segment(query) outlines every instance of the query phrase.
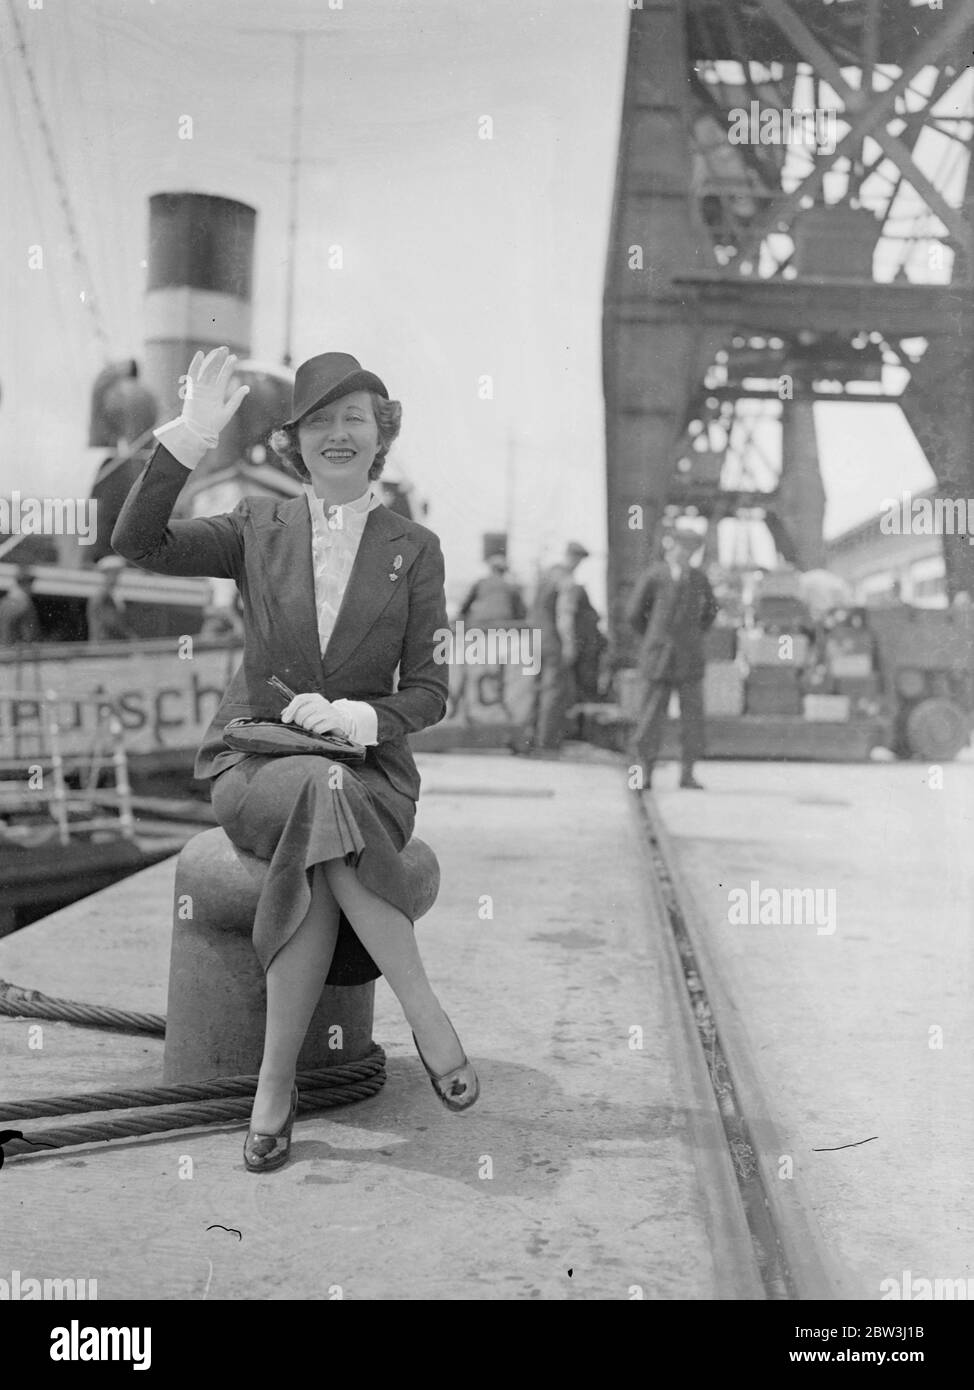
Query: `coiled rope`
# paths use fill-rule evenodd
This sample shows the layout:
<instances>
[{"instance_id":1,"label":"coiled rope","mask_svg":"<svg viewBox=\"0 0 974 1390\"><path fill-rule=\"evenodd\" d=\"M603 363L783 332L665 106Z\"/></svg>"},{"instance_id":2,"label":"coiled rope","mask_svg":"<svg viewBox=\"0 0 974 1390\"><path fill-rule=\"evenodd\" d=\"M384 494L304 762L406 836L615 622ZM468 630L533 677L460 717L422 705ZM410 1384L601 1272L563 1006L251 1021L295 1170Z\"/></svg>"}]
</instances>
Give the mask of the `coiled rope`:
<instances>
[{"instance_id":1,"label":"coiled rope","mask_svg":"<svg viewBox=\"0 0 974 1390\"><path fill-rule=\"evenodd\" d=\"M40 1147L59 1149L87 1143L140 1136L213 1124L235 1123L249 1118L257 1076L234 1076L191 1085L126 1088L0 1102L0 1116L4 1121L108 1111L152 1109L152 1114L135 1114L83 1124L33 1131L31 1140L11 1138L3 1144L3 1153L10 1158L42 1152ZM38 1018L158 1036L165 1034L165 1018L53 998L0 981L0 1014L15 1017ZM384 1086L386 1053L375 1042L361 1060L296 1074L299 1097L298 1113L311 1113L369 1098Z\"/></svg>"}]
</instances>

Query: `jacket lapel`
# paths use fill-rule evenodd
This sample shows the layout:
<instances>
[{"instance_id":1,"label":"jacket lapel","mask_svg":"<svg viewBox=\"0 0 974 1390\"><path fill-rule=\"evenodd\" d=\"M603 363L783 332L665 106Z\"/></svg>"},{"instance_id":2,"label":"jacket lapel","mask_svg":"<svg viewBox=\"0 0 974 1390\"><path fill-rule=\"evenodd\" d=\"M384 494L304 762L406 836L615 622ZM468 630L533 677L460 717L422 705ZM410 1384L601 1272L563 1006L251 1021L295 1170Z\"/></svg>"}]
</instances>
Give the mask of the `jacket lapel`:
<instances>
[{"instance_id":1,"label":"jacket lapel","mask_svg":"<svg viewBox=\"0 0 974 1390\"><path fill-rule=\"evenodd\" d=\"M692 595L692 572L689 566L684 566L678 581L673 581L673 600L672 617L681 625L686 621Z\"/></svg>"},{"instance_id":2,"label":"jacket lapel","mask_svg":"<svg viewBox=\"0 0 974 1390\"><path fill-rule=\"evenodd\" d=\"M661 576L658 599L659 615L659 630L662 634L667 631L674 611L678 590L678 586L668 565L663 561L661 567Z\"/></svg>"},{"instance_id":3,"label":"jacket lapel","mask_svg":"<svg viewBox=\"0 0 974 1390\"><path fill-rule=\"evenodd\" d=\"M302 687L314 691L352 655L401 585L420 548L405 533L399 517L381 504L369 514L323 662L320 655L312 553L311 520L306 497L302 496L280 503L271 515L256 527L260 539L266 588L258 598L264 610L266 630L273 646L283 653L293 675L300 671L307 678Z\"/></svg>"},{"instance_id":4,"label":"jacket lapel","mask_svg":"<svg viewBox=\"0 0 974 1390\"><path fill-rule=\"evenodd\" d=\"M311 519L306 499L303 495L280 503L266 521L258 523L255 529L260 540L264 574L261 593L253 595L253 602L261 604L266 641L285 656L292 677L285 682L295 689L318 690L323 680L319 647L311 540Z\"/></svg>"},{"instance_id":5,"label":"jacket lapel","mask_svg":"<svg viewBox=\"0 0 974 1390\"><path fill-rule=\"evenodd\" d=\"M381 504L369 514L332 634L323 661L325 677L335 673L360 645L368 632L404 581L405 576L418 553L418 547L405 533L399 517ZM400 555L401 563L396 569L396 560Z\"/></svg>"}]
</instances>

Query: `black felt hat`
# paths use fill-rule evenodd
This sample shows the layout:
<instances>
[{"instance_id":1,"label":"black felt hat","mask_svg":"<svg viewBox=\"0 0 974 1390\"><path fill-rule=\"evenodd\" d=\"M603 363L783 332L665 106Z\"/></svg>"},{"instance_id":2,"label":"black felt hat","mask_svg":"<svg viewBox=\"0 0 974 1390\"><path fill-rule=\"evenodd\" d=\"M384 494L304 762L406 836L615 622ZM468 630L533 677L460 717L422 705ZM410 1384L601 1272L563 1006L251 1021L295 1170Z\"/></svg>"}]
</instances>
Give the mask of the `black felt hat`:
<instances>
[{"instance_id":1,"label":"black felt hat","mask_svg":"<svg viewBox=\"0 0 974 1390\"><path fill-rule=\"evenodd\" d=\"M286 425L293 426L310 411L357 390L374 391L388 399L389 393L383 382L374 374L362 368L357 359L346 353L333 352L322 354L307 360L297 370L293 391L292 414Z\"/></svg>"}]
</instances>

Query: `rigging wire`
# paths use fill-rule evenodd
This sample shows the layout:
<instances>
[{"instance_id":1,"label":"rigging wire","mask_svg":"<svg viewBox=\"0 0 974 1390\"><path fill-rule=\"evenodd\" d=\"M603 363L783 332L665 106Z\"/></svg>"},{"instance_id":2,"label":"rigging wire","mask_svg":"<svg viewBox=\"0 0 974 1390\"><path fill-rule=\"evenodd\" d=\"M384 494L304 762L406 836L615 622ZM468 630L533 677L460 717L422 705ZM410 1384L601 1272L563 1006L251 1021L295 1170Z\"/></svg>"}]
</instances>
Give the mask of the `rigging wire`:
<instances>
[{"instance_id":1,"label":"rigging wire","mask_svg":"<svg viewBox=\"0 0 974 1390\"><path fill-rule=\"evenodd\" d=\"M122 213L117 201L123 185L119 182L115 160L116 122L112 119L114 86L106 74L102 85L98 83L93 63L76 62L71 65L72 90L77 95L69 101L66 89L62 87L53 125L60 149L82 148L92 162L103 161L111 193L103 211L111 210L113 224L121 225ZM118 344L122 317L119 304L118 284L124 263L112 241L103 235L100 215L87 239L92 261L92 270L100 289L98 300L111 342ZM104 25L95 5L88 22L92 37L91 53L104 48ZM67 50L79 53L83 51L83 40L77 35L71 12L66 10L64 18ZM91 100L92 92L90 78L100 94L105 93L101 108ZM70 122L69 131L65 132L61 112L65 112ZM89 209L83 204L79 210L82 216ZM102 129L103 118L107 118L107 127Z\"/></svg>"},{"instance_id":2,"label":"rigging wire","mask_svg":"<svg viewBox=\"0 0 974 1390\"><path fill-rule=\"evenodd\" d=\"M54 239L48 237L48 225L43 203L39 194L35 173L34 162L30 157L23 134L22 126L19 120L14 91L14 81L7 62L7 52L3 51L4 65L8 66L7 81L3 84L6 90L11 113L10 127L13 131L25 173L35 220L41 238L40 245L52 246ZM63 344L67 344L69 337L68 320L62 295L61 279L56 275L50 275L46 282L51 288L51 301L60 331L58 340Z\"/></svg>"},{"instance_id":3,"label":"rigging wire","mask_svg":"<svg viewBox=\"0 0 974 1390\"><path fill-rule=\"evenodd\" d=\"M67 225L73 258L84 286L93 286L93 279L75 218L68 189L62 173L34 71L27 48L23 29L13 0L7 0L8 9L16 37L16 46L21 55L39 126L50 165L59 203ZM97 299L93 294L82 291L82 300L91 317L93 329L106 362L110 359L110 343Z\"/></svg>"},{"instance_id":4,"label":"rigging wire","mask_svg":"<svg viewBox=\"0 0 974 1390\"><path fill-rule=\"evenodd\" d=\"M107 186L111 191L111 207L113 219L120 225L123 218L122 196L128 185L119 175L118 131L124 128L124 121L118 118L116 104L117 84L112 78L109 68L105 17L97 4L91 19L93 50L97 55L100 78L91 67L90 75L99 96L93 102L88 101L87 110L93 113L91 124L86 123L86 130L101 128L97 137L100 148L104 153ZM106 314L114 329L113 339L118 342L121 328L123 341L136 336L127 311L129 299L126 293L129 281L127 258L120 257L112 244L103 238L96 246L101 282L108 297L105 303ZM87 74L85 65L79 64L78 85L80 103L83 111L86 94L84 78Z\"/></svg>"}]
</instances>

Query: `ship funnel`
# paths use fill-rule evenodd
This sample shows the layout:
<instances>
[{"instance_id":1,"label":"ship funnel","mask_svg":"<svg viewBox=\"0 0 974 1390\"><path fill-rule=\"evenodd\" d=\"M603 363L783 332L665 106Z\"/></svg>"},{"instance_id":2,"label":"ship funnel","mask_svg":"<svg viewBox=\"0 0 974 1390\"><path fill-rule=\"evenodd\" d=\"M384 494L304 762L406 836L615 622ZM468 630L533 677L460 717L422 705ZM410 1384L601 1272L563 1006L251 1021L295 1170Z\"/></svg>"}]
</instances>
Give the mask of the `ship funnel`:
<instances>
[{"instance_id":1,"label":"ship funnel","mask_svg":"<svg viewBox=\"0 0 974 1390\"><path fill-rule=\"evenodd\" d=\"M180 413L179 382L195 352L226 344L241 359L251 352L251 305L256 209L233 199L194 193L163 193L150 196L148 278L145 306L145 367L142 379L159 401L159 418L165 421Z\"/></svg>"}]
</instances>

